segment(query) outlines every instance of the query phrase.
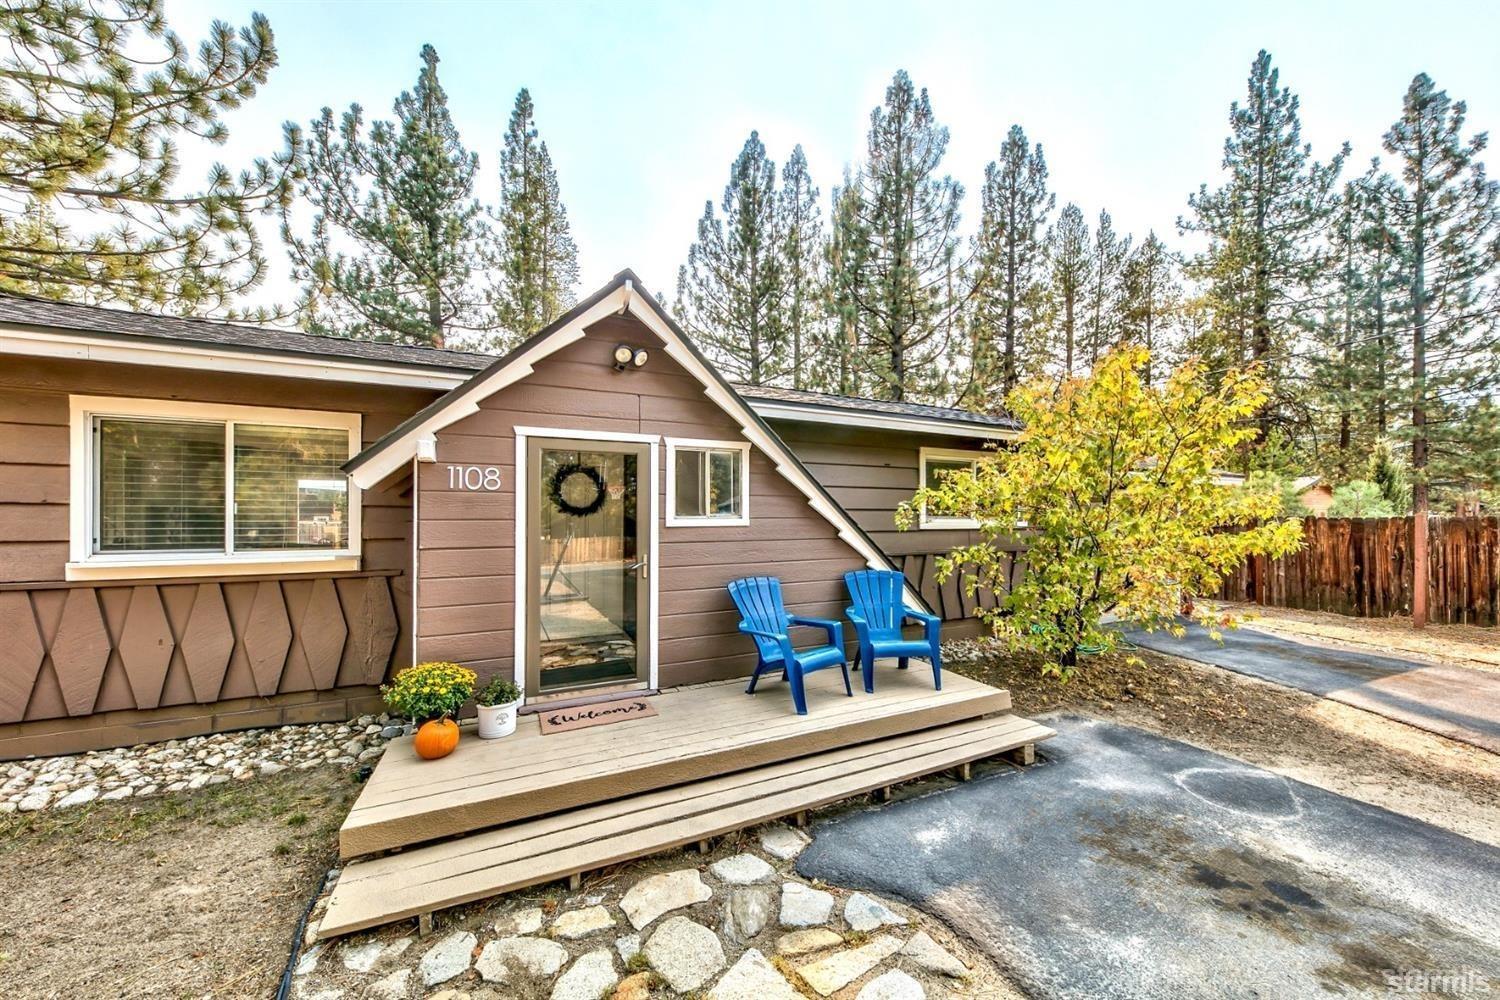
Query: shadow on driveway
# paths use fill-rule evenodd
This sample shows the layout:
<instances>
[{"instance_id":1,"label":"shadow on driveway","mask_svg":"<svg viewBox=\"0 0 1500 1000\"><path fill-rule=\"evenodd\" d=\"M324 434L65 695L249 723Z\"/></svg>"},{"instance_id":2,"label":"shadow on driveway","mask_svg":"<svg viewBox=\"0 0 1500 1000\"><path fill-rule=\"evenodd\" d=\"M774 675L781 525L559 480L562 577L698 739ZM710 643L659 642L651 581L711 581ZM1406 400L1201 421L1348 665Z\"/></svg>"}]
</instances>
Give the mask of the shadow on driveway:
<instances>
[{"instance_id":1,"label":"shadow on driveway","mask_svg":"<svg viewBox=\"0 0 1500 1000\"><path fill-rule=\"evenodd\" d=\"M1222 642L1214 640L1202 626L1190 625L1181 639L1164 632L1127 631L1125 637L1144 648L1220 667L1316 694L1500 754L1500 673L1447 665L1435 665L1300 642L1249 629L1224 630Z\"/></svg>"},{"instance_id":2,"label":"shadow on driveway","mask_svg":"<svg viewBox=\"0 0 1500 1000\"><path fill-rule=\"evenodd\" d=\"M1113 723L1066 716L1047 720L1059 735L1042 747L1046 761L1024 771L1002 771L955 788L826 821L796 865L801 874L900 897L933 913L973 939L1028 993L1042 997L1303 997L1333 993L1387 995L1389 976L1450 975L1473 990L1500 988L1500 849L1199 749Z\"/></svg>"}]
</instances>

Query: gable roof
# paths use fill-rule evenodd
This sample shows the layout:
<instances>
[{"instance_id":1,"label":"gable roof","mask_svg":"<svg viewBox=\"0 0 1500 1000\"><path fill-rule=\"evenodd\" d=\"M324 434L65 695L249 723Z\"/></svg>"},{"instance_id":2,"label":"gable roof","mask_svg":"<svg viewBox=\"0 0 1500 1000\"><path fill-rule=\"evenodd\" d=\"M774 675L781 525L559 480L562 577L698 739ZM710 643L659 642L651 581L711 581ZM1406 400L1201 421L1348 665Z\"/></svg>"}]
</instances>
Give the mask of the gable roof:
<instances>
[{"instance_id":1,"label":"gable roof","mask_svg":"<svg viewBox=\"0 0 1500 1000\"><path fill-rule=\"evenodd\" d=\"M633 271L625 270L558 319L464 383L416 413L345 464L344 469L359 488L370 488L417 456L419 442L477 411L482 400L532 374L535 364L565 346L584 337L586 329L610 315L630 313L661 340L668 355L700 383L706 396L740 425L741 434L771 460L774 467L872 568L896 569L880 547L831 496L762 417L714 367L653 296L644 291ZM915 606L926 607L926 601L908 585L906 599Z\"/></svg>"},{"instance_id":2,"label":"gable roof","mask_svg":"<svg viewBox=\"0 0 1500 1000\"><path fill-rule=\"evenodd\" d=\"M1015 437L1021 429L1020 423L1010 416L978 413L956 408L901 401L880 400L764 385L735 383L735 388L764 417L918 432L999 439Z\"/></svg>"}]
</instances>

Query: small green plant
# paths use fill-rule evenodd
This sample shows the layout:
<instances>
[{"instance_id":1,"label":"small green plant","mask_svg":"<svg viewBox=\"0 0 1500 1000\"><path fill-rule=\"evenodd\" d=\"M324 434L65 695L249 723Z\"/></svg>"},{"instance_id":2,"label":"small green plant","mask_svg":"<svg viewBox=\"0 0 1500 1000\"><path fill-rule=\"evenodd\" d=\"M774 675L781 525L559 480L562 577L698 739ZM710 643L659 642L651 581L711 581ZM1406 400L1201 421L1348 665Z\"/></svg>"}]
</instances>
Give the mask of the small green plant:
<instances>
[{"instance_id":1,"label":"small green plant","mask_svg":"<svg viewBox=\"0 0 1500 1000\"><path fill-rule=\"evenodd\" d=\"M625 965L627 971L633 973L648 971L650 968L650 964L643 952L636 951L626 962Z\"/></svg>"},{"instance_id":2,"label":"small green plant","mask_svg":"<svg viewBox=\"0 0 1500 1000\"><path fill-rule=\"evenodd\" d=\"M391 685L381 685L380 690L387 706L395 713L415 722L454 716L474 694L477 677L473 671L451 662L429 662L410 667L398 673Z\"/></svg>"},{"instance_id":3,"label":"small green plant","mask_svg":"<svg viewBox=\"0 0 1500 1000\"><path fill-rule=\"evenodd\" d=\"M476 703L482 706L495 706L509 704L520 700L521 692L518 686L511 680L500 675L496 675L478 690L475 696Z\"/></svg>"},{"instance_id":4,"label":"small green plant","mask_svg":"<svg viewBox=\"0 0 1500 1000\"><path fill-rule=\"evenodd\" d=\"M299 827L305 825L308 821L308 816L302 812L296 812L289 816L285 821L288 826L293 827Z\"/></svg>"},{"instance_id":5,"label":"small green plant","mask_svg":"<svg viewBox=\"0 0 1500 1000\"><path fill-rule=\"evenodd\" d=\"M844 934L844 940L846 944L852 947L858 947L868 943L870 936L868 932L863 930L851 929Z\"/></svg>"}]
</instances>

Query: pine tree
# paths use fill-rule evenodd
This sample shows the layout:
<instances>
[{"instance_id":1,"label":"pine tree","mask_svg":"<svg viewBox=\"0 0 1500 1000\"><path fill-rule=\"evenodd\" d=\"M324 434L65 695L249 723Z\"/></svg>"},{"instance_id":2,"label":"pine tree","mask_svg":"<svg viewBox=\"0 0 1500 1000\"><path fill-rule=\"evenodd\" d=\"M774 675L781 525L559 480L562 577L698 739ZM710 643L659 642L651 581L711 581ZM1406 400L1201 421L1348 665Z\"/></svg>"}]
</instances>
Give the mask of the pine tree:
<instances>
[{"instance_id":1,"label":"pine tree","mask_svg":"<svg viewBox=\"0 0 1500 1000\"><path fill-rule=\"evenodd\" d=\"M496 266L499 282L492 291L499 324L511 345L551 323L573 304L578 278L578 253L561 198L558 179L546 143L539 139L533 102L525 87L518 93L504 138L500 161L500 193L497 214Z\"/></svg>"},{"instance_id":2,"label":"pine tree","mask_svg":"<svg viewBox=\"0 0 1500 1000\"><path fill-rule=\"evenodd\" d=\"M732 165L720 204L721 218L707 202L686 264L679 270L677 313L728 377L753 384L773 383L785 376L789 366L783 311L787 295L782 254L785 242L776 186L776 171L756 131L752 132Z\"/></svg>"},{"instance_id":3,"label":"pine tree","mask_svg":"<svg viewBox=\"0 0 1500 1000\"><path fill-rule=\"evenodd\" d=\"M938 172L948 143L948 131L936 122L926 90L918 91L905 71L898 71L886 92L884 104L871 112L866 165L854 178L858 199L849 203L855 217L844 221L844 234L856 239L841 246L840 266L846 271L833 277L841 295L849 297L859 346L859 377L869 391L885 399L931 398L946 392L944 363L955 312L967 297L958 250L959 203L963 194L961 184Z\"/></svg>"},{"instance_id":4,"label":"pine tree","mask_svg":"<svg viewBox=\"0 0 1500 1000\"><path fill-rule=\"evenodd\" d=\"M1410 403L1410 425L1402 432L1410 439L1414 510L1425 516L1434 477L1495 482L1500 464L1493 408L1486 404L1500 386L1494 282L1500 270L1500 218L1496 182L1489 180L1478 157L1487 144L1484 133L1464 138L1466 104L1449 98L1426 74L1417 74L1404 97L1402 115L1384 136L1384 148L1391 157L1400 182L1386 188L1390 201L1386 219L1402 252L1406 284L1402 302L1403 346L1411 365L1406 390Z\"/></svg>"},{"instance_id":5,"label":"pine tree","mask_svg":"<svg viewBox=\"0 0 1500 1000\"><path fill-rule=\"evenodd\" d=\"M1021 374L1020 351L1027 345L1022 342L1037 331L1036 315L1044 295L1043 270L1045 245L1040 237L1056 198L1046 190L1047 170L1040 143L1033 147L1019 125L1011 126L998 158L987 166L981 196L981 218L977 240L976 319L984 334L973 362L972 386L982 398L996 392L1006 394L1018 383Z\"/></svg>"},{"instance_id":6,"label":"pine tree","mask_svg":"<svg viewBox=\"0 0 1500 1000\"><path fill-rule=\"evenodd\" d=\"M860 279L858 260L867 239L860 218L862 179L846 170L842 186L833 189L831 234L826 246L827 288L825 294L829 320L819 352L820 357L833 360L833 365L816 367L806 387L849 396L861 396L860 361L862 350L857 292Z\"/></svg>"},{"instance_id":7,"label":"pine tree","mask_svg":"<svg viewBox=\"0 0 1500 1000\"><path fill-rule=\"evenodd\" d=\"M1121 316L1124 339L1145 347L1148 353L1143 376L1148 385L1152 384L1153 372L1167 371L1172 367L1168 334L1174 319L1180 294L1174 258L1152 230L1146 238L1130 255L1125 263L1123 284L1124 292Z\"/></svg>"},{"instance_id":8,"label":"pine tree","mask_svg":"<svg viewBox=\"0 0 1500 1000\"><path fill-rule=\"evenodd\" d=\"M221 145L228 137L223 115L254 97L278 59L268 20L257 13L241 31L215 21L194 62L187 44L167 27L162 0L40 0L0 7L0 32L8 42L0 58L0 185L7 207L0 214L0 290L193 314L221 310L264 278L266 263L253 219L274 208L288 195L289 158L259 159L237 174L216 163L200 189L179 189L179 140L186 136Z\"/></svg>"},{"instance_id":9,"label":"pine tree","mask_svg":"<svg viewBox=\"0 0 1500 1000\"><path fill-rule=\"evenodd\" d=\"M481 263L486 232L473 188L478 159L463 147L437 76L438 55L430 44L421 50L423 67L414 90L402 93L393 104L394 121L375 121L365 136L363 108L353 104L337 124L329 107L311 125L308 136L289 126L289 143L300 152L299 194L315 210L309 236L297 236L290 213L283 211L282 235L291 257L294 278L303 284L300 317L307 330L344 336L442 346L458 331L483 331L493 328L492 316L471 281Z\"/></svg>"},{"instance_id":10,"label":"pine tree","mask_svg":"<svg viewBox=\"0 0 1500 1000\"><path fill-rule=\"evenodd\" d=\"M1263 374L1273 383L1273 393L1258 417L1262 441L1272 426L1293 420L1287 359L1300 334L1312 324L1315 314L1312 290L1323 267L1319 239L1330 213L1335 184L1347 147L1326 164L1316 162L1301 138L1298 98L1279 84L1279 74L1263 49L1252 65L1246 101L1232 103L1222 165L1229 175L1222 187L1211 192L1205 184L1188 202L1194 215L1178 222L1184 230L1206 234L1209 247L1192 262L1191 275L1208 285L1218 333L1240 341L1225 352L1262 363Z\"/></svg>"},{"instance_id":11,"label":"pine tree","mask_svg":"<svg viewBox=\"0 0 1500 1000\"><path fill-rule=\"evenodd\" d=\"M1050 268L1051 295L1055 305L1056 323L1061 349L1062 371L1065 377L1071 377L1075 370L1084 297L1092 270L1091 264L1089 231L1082 212L1076 204L1070 203L1061 211L1057 225L1047 232L1047 257Z\"/></svg>"},{"instance_id":12,"label":"pine tree","mask_svg":"<svg viewBox=\"0 0 1500 1000\"><path fill-rule=\"evenodd\" d=\"M783 168L779 210L784 243L781 253L786 294L783 318L790 357L792 386L798 389L812 388L819 379L813 363L827 320L823 289L823 269L827 254L818 190L811 180L802 145L796 145Z\"/></svg>"},{"instance_id":13,"label":"pine tree","mask_svg":"<svg viewBox=\"0 0 1500 1000\"><path fill-rule=\"evenodd\" d=\"M1124 266L1130 252L1131 241L1128 236L1122 238L1116 235L1109 212L1101 210L1091 245L1089 282L1085 294L1086 313L1082 347L1091 368L1103 354L1122 340L1121 305L1123 290Z\"/></svg>"}]
</instances>

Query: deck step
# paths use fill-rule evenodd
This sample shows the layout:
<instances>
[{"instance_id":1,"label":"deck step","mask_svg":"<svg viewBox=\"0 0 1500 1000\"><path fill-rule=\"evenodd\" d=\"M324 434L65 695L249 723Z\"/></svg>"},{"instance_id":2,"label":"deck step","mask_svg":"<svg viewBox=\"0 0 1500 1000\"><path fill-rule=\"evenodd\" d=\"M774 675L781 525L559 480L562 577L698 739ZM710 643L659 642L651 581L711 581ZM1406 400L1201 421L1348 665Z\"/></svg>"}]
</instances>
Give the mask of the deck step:
<instances>
[{"instance_id":1,"label":"deck step","mask_svg":"<svg viewBox=\"0 0 1500 1000\"><path fill-rule=\"evenodd\" d=\"M336 885L318 931L319 938L330 938L543 883L693 843L989 757L1052 737L1053 730L1021 717L1007 714L959 722L837 749L580 808L386 856L348 863Z\"/></svg>"},{"instance_id":2,"label":"deck step","mask_svg":"<svg viewBox=\"0 0 1500 1000\"><path fill-rule=\"evenodd\" d=\"M767 680L754 697L743 694L743 680L669 690L651 699L659 715L543 737L534 719L525 718L514 735L494 742L465 738L450 757L431 762L417 760L408 739L392 741L340 830L340 854L347 859L488 829L505 824L837 748L1010 710L1010 694L950 672L941 691L933 690L930 671L914 667L906 672L883 666L875 694L846 697L837 671L821 671L807 679L810 714L797 716L782 685Z\"/></svg>"}]
</instances>

